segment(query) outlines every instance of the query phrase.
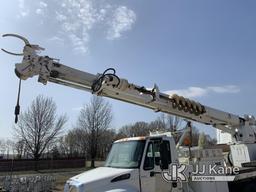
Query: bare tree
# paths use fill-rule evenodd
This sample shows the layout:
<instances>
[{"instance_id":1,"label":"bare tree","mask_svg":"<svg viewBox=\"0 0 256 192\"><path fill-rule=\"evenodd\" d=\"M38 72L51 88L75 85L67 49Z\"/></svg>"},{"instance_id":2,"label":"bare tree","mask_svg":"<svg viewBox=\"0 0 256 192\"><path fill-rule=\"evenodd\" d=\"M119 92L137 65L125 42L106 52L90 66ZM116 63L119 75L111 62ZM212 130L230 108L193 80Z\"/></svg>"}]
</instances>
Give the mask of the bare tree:
<instances>
[{"instance_id":1,"label":"bare tree","mask_svg":"<svg viewBox=\"0 0 256 192\"><path fill-rule=\"evenodd\" d=\"M157 119L148 123L146 122L135 122L134 124L126 125L125 125L118 130L117 138L127 137L140 136L145 136L149 135L150 132L159 131L171 131L175 132L176 130L181 128L182 124L182 120L179 118L174 116L166 115L162 113Z\"/></svg>"},{"instance_id":2,"label":"bare tree","mask_svg":"<svg viewBox=\"0 0 256 192\"><path fill-rule=\"evenodd\" d=\"M115 140L116 134L115 130L111 129L107 129L109 130L104 130L103 133L102 133L100 138L101 138L99 142L99 148L97 156L102 159L105 159L107 155L111 148L112 144Z\"/></svg>"},{"instance_id":3,"label":"bare tree","mask_svg":"<svg viewBox=\"0 0 256 192\"><path fill-rule=\"evenodd\" d=\"M182 125L183 121L180 117L171 115L167 115L165 116L166 122L166 126L167 130L172 131L170 132L174 132L180 129L181 127L182 129Z\"/></svg>"},{"instance_id":4,"label":"bare tree","mask_svg":"<svg viewBox=\"0 0 256 192\"><path fill-rule=\"evenodd\" d=\"M6 150L6 158L9 159L10 157L10 152L13 152L14 146L15 144L12 140L8 139L5 141L6 148L7 152Z\"/></svg>"},{"instance_id":5,"label":"bare tree","mask_svg":"<svg viewBox=\"0 0 256 192\"><path fill-rule=\"evenodd\" d=\"M24 141L25 140L20 140L16 142L14 147L16 152L17 152L17 158L20 159L24 156L25 156L26 145Z\"/></svg>"},{"instance_id":6,"label":"bare tree","mask_svg":"<svg viewBox=\"0 0 256 192\"><path fill-rule=\"evenodd\" d=\"M89 136L86 129L78 128L76 128L69 131L65 138L65 142L68 148L69 157L86 157L86 155L89 149Z\"/></svg>"},{"instance_id":7,"label":"bare tree","mask_svg":"<svg viewBox=\"0 0 256 192\"><path fill-rule=\"evenodd\" d=\"M56 111L57 108L55 102L50 98L46 98L39 94L32 103L30 107L25 112L21 114L20 119L18 123L15 127L15 133L19 139L25 142L27 148L29 153L32 154L33 158L37 161L49 146L59 135L63 129L65 124L67 120L67 117L63 115L57 118Z\"/></svg>"},{"instance_id":8,"label":"bare tree","mask_svg":"<svg viewBox=\"0 0 256 192\"><path fill-rule=\"evenodd\" d=\"M127 124L129 125L125 125L123 126L118 130L117 139L121 139L126 137L130 137L134 136L131 130L132 130L133 125L131 124Z\"/></svg>"},{"instance_id":9,"label":"bare tree","mask_svg":"<svg viewBox=\"0 0 256 192\"><path fill-rule=\"evenodd\" d=\"M149 131L150 132L148 123L141 121L142 122L137 122L133 124L127 125L125 125L119 129L118 134L119 135L123 137L129 137L144 136L149 135Z\"/></svg>"},{"instance_id":10,"label":"bare tree","mask_svg":"<svg viewBox=\"0 0 256 192\"><path fill-rule=\"evenodd\" d=\"M81 109L80 114L78 120L78 128L84 129L87 131L89 138L89 145L91 161L91 167L95 167L95 159L96 155L98 152L98 145L102 135L107 128L109 128L109 126L112 120L112 111L111 107L109 103L105 101L101 97L93 96L90 103L86 105Z\"/></svg>"},{"instance_id":11,"label":"bare tree","mask_svg":"<svg viewBox=\"0 0 256 192\"><path fill-rule=\"evenodd\" d=\"M6 149L6 145L5 140L0 140L0 159L3 158L4 158Z\"/></svg>"},{"instance_id":12,"label":"bare tree","mask_svg":"<svg viewBox=\"0 0 256 192\"><path fill-rule=\"evenodd\" d=\"M177 116L166 114L162 113L158 118L159 123L163 122L162 123L164 127L161 128L165 130L165 131L169 131L173 133L172 134L174 138L175 142L179 142L178 141L182 134L180 131L185 125L185 121L181 118ZM159 127L161 125L160 123Z\"/></svg>"},{"instance_id":13,"label":"bare tree","mask_svg":"<svg viewBox=\"0 0 256 192\"><path fill-rule=\"evenodd\" d=\"M166 125L164 119L163 119L160 117L157 118L157 119L149 123L149 129L151 132L160 131L166 131Z\"/></svg>"}]
</instances>

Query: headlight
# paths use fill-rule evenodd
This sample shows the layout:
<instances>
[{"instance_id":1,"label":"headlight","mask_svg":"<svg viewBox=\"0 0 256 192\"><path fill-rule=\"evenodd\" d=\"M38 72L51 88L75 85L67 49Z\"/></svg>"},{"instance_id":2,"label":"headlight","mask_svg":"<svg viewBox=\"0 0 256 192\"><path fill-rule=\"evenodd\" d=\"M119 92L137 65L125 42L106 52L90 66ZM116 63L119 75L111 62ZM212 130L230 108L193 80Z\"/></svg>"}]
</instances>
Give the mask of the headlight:
<instances>
[{"instance_id":1,"label":"headlight","mask_svg":"<svg viewBox=\"0 0 256 192\"><path fill-rule=\"evenodd\" d=\"M77 188L74 186L72 186L67 183L66 183L64 188L64 192L79 192Z\"/></svg>"},{"instance_id":2,"label":"headlight","mask_svg":"<svg viewBox=\"0 0 256 192\"><path fill-rule=\"evenodd\" d=\"M77 181L72 180L68 180L65 185L64 188L64 192L84 192L84 186L80 183Z\"/></svg>"}]
</instances>

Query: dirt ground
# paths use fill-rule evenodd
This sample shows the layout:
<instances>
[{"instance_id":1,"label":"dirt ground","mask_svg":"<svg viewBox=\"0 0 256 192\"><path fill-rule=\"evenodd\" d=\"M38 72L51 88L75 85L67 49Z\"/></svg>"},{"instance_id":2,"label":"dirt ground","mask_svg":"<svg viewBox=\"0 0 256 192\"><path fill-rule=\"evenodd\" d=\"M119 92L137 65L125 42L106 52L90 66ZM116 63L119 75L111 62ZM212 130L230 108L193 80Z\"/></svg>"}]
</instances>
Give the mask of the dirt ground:
<instances>
[{"instance_id":1,"label":"dirt ground","mask_svg":"<svg viewBox=\"0 0 256 192\"><path fill-rule=\"evenodd\" d=\"M65 182L71 177L72 177L81 173L89 170L91 168L88 168L90 164L89 162L86 162L87 167L81 168L60 169L50 170L35 171L31 171L13 172L12 175L24 176L43 175L47 175L55 177L56 179L55 187L53 191L56 192L58 192L63 191ZM11 174L10 172L0 172L0 177L7 176ZM95 162L96 167L102 166L104 164L101 162Z\"/></svg>"}]
</instances>

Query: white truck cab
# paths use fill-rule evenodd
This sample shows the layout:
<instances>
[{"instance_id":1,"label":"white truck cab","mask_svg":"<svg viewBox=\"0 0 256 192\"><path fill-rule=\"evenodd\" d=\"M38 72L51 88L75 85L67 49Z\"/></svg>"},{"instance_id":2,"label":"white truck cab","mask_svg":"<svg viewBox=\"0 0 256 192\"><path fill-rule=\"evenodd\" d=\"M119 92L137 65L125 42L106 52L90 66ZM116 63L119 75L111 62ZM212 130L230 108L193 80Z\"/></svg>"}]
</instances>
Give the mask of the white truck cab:
<instances>
[{"instance_id":1,"label":"white truck cab","mask_svg":"<svg viewBox=\"0 0 256 192\"><path fill-rule=\"evenodd\" d=\"M172 184L164 181L161 175L161 170L166 167L161 163L164 157L168 162L168 164L173 163L178 163L177 151L175 145L174 139L172 137L165 135L157 135L155 136L127 138L115 141L112 147L104 166L83 173L73 177L68 180L65 187L65 192L72 191L84 192L85 191L101 192L105 191L112 192L156 192L154 191L163 192L170 192L173 186ZM178 187L175 184L174 187Z\"/></svg>"},{"instance_id":2,"label":"white truck cab","mask_svg":"<svg viewBox=\"0 0 256 192\"><path fill-rule=\"evenodd\" d=\"M68 180L65 185L64 192L86 192L90 191L97 192L199 192L203 191L212 192L234 192L241 191L246 192L251 191L251 186L256 187L256 171L248 169L246 173L235 175L235 181L230 181L225 180L221 181L206 181L200 182L191 180L191 173L196 171L204 166L227 167L221 149L207 149L191 148L190 155L188 155L188 149L180 147L178 151L173 138L170 133L164 133L160 134L156 134L145 137L136 137L121 139L114 142L104 166L83 173L73 177ZM186 170L184 173L186 177L186 181L176 180L168 181L163 177L163 173L167 170L169 171L169 165L174 164L178 167L181 165L186 165ZM211 175L207 169L205 175ZM226 174L221 175L226 177Z\"/></svg>"}]
</instances>

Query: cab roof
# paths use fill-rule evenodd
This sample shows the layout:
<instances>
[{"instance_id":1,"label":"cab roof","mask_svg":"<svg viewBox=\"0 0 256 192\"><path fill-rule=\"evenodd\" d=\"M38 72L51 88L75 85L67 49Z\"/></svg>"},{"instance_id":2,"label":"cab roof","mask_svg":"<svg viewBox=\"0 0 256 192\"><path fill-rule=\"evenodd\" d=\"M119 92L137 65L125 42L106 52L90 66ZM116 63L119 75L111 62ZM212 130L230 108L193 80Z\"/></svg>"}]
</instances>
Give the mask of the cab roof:
<instances>
[{"instance_id":1,"label":"cab roof","mask_svg":"<svg viewBox=\"0 0 256 192\"><path fill-rule=\"evenodd\" d=\"M142 140L146 140L147 137L145 136L141 136L139 137L130 137L117 140L113 143L115 143L127 141L131 141Z\"/></svg>"}]
</instances>

